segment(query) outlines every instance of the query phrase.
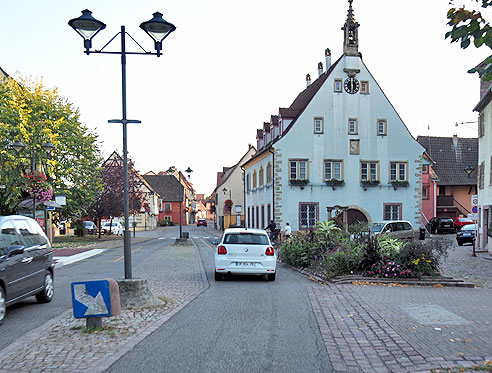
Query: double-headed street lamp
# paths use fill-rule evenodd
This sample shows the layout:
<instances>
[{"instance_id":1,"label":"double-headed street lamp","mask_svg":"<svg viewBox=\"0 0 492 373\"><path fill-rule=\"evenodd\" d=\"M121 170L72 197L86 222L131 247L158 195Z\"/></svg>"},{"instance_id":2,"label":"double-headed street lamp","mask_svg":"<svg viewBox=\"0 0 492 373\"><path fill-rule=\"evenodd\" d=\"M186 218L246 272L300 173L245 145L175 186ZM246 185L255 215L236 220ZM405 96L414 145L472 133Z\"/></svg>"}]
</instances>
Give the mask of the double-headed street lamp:
<instances>
[{"instance_id":1,"label":"double-headed street lamp","mask_svg":"<svg viewBox=\"0 0 492 373\"><path fill-rule=\"evenodd\" d=\"M123 127L124 196L124 218L125 222L124 239L124 257L125 279L132 279L131 251L131 241L129 227L129 208L128 173L127 142L127 123L140 123L140 121L127 119L126 96L126 55L130 54L135 55L156 55L158 58L162 53L162 41L177 28L162 18L162 14L158 12L154 13L152 19L146 22L141 23L140 27L154 40L155 44L156 53L148 52L137 43L144 52L127 52L125 38L126 35L125 26L121 26L121 31L112 38L104 47L99 50L91 50L92 44L92 38L100 31L106 27L104 23L92 17L92 12L86 9L82 11L82 16L71 20L68 23L84 40L85 53L88 55L92 53L113 54L117 54L121 56L122 73L122 119L109 120L108 123L122 123ZM119 34L121 35L121 52L103 51L105 47L111 43Z\"/></svg>"},{"instance_id":2,"label":"double-headed street lamp","mask_svg":"<svg viewBox=\"0 0 492 373\"><path fill-rule=\"evenodd\" d=\"M179 220L180 233L179 238L183 238L182 235L182 219L183 201L183 195L185 195L185 191L183 191L183 193L180 198L180 207L179 214L180 212L179 218L180 222ZM181 172L177 170L174 166L171 166L166 172L169 174L173 174L177 172L178 174L179 185L181 186ZM190 174L194 171L189 167L184 171L187 173L188 179L190 178ZM185 202L187 198L184 198Z\"/></svg>"},{"instance_id":3,"label":"double-headed street lamp","mask_svg":"<svg viewBox=\"0 0 492 373\"><path fill-rule=\"evenodd\" d=\"M31 172L33 175L36 170L36 144L32 143L31 160ZM16 151L17 155L26 147L21 141L17 140L10 146ZM49 140L44 144L40 147L46 152L49 157L54 148L53 144ZM32 194L32 218L36 220L36 195L33 189Z\"/></svg>"}]
</instances>

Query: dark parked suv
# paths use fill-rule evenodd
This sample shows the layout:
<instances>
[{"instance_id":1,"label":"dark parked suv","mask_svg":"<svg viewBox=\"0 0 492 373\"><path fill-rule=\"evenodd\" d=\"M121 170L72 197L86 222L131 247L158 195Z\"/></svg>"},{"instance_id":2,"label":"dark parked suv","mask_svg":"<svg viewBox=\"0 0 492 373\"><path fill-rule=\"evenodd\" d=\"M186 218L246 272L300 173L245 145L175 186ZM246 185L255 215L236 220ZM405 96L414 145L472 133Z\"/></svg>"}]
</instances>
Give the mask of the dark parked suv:
<instances>
[{"instance_id":1,"label":"dark parked suv","mask_svg":"<svg viewBox=\"0 0 492 373\"><path fill-rule=\"evenodd\" d=\"M454 222L452 218L440 217L435 217L430 220L431 229L431 233L438 233L438 234L446 232L451 233L455 233L455 231Z\"/></svg>"},{"instance_id":2,"label":"dark parked suv","mask_svg":"<svg viewBox=\"0 0 492 373\"><path fill-rule=\"evenodd\" d=\"M30 218L17 215L13 216L0 216L0 325L5 317L7 307L30 296L35 295L38 302L43 303L52 301L54 291L53 277L54 273L54 266L51 246L48 239L37 222Z\"/></svg>"}]
</instances>

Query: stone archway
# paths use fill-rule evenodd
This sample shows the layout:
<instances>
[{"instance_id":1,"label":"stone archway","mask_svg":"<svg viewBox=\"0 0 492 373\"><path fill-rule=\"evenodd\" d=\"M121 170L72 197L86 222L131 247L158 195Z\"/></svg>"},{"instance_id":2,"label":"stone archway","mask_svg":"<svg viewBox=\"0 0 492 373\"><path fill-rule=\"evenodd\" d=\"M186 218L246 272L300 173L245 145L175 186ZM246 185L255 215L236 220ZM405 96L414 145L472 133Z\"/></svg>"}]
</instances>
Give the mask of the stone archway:
<instances>
[{"instance_id":1,"label":"stone archway","mask_svg":"<svg viewBox=\"0 0 492 373\"><path fill-rule=\"evenodd\" d=\"M357 209L353 208L349 208L347 211L347 222L348 226L350 226L359 223L367 223L368 219L365 214L361 211Z\"/></svg>"},{"instance_id":2,"label":"stone archway","mask_svg":"<svg viewBox=\"0 0 492 373\"><path fill-rule=\"evenodd\" d=\"M344 227L344 230L347 230L349 226L359 223L367 223L370 221L370 217L368 213L360 208L356 206L349 206L337 211L338 212L334 219L339 227Z\"/></svg>"}]
</instances>

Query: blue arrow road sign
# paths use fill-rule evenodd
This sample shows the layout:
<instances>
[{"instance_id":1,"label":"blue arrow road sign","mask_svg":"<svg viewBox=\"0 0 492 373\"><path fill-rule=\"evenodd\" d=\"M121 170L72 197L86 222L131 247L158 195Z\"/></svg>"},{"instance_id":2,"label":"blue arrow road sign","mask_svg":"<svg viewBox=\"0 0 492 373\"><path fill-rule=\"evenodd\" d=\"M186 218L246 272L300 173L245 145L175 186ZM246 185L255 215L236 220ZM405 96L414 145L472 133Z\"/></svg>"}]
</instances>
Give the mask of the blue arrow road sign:
<instances>
[{"instance_id":1,"label":"blue arrow road sign","mask_svg":"<svg viewBox=\"0 0 492 373\"><path fill-rule=\"evenodd\" d=\"M110 286L108 280L96 280L98 281L75 282L71 284L73 308L75 318L101 317L110 316L111 314L111 309Z\"/></svg>"}]
</instances>

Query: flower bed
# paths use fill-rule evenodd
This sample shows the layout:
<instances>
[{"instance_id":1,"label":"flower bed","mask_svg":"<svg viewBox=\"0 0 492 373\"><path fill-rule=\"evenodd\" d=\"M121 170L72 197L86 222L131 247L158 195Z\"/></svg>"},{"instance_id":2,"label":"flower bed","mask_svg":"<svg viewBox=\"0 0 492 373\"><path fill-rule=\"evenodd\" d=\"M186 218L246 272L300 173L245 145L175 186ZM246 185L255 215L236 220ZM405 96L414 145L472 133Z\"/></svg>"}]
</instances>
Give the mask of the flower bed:
<instances>
[{"instance_id":1,"label":"flower bed","mask_svg":"<svg viewBox=\"0 0 492 373\"><path fill-rule=\"evenodd\" d=\"M420 278L424 276L439 276L439 266L442 259L446 256L449 245L438 240L418 241L405 242L392 238L388 235L376 236L372 235L367 232L352 232L351 236L337 227L333 221L328 223L323 221L314 229L294 235L280 246L279 258L284 262L295 267L307 270L312 273L325 279L352 274L385 279Z\"/></svg>"}]
</instances>

